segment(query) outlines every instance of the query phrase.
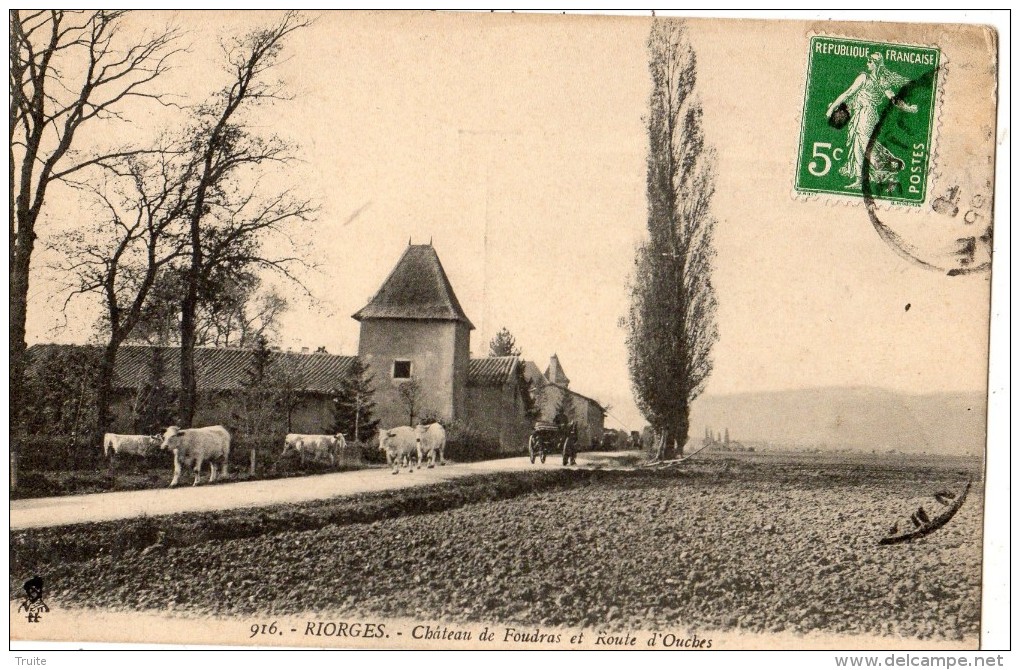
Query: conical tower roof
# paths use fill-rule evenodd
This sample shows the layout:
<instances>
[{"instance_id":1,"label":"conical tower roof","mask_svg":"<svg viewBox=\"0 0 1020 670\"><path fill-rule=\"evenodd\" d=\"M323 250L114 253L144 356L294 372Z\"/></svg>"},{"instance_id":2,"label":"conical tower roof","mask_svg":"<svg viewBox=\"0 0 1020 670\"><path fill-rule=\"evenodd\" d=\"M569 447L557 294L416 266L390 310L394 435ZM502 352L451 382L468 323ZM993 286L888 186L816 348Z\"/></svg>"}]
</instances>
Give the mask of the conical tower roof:
<instances>
[{"instance_id":1,"label":"conical tower roof","mask_svg":"<svg viewBox=\"0 0 1020 670\"><path fill-rule=\"evenodd\" d=\"M431 245L409 245L398 262L375 295L366 306L354 314L353 318L359 321L367 319L398 319L459 321L474 329L473 325L465 314L456 296L437 254Z\"/></svg>"},{"instance_id":2,"label":"conical tower roof","mask_svg":"<svg viewBox=\"0 0 1020 670\"><path fill-rule=\"evenodd\" d=\"M565 374L556 354L553 354L550 359L550 362L544 376L552 383L564 386L568 386L570 382L569 378Z\"/></svg>"}]
</instances>

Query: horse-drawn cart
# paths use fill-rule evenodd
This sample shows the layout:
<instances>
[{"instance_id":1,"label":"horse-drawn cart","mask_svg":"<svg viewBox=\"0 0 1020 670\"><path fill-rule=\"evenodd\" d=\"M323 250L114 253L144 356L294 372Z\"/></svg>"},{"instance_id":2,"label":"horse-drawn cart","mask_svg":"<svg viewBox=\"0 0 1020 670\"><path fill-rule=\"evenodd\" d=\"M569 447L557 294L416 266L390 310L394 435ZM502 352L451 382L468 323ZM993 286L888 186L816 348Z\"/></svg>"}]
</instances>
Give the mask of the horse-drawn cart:
<instances>
[{"instance_id":1,"label":"horse-drawn cart","mask_svg":"<svg viewBox=\"0 0 1020 670\"><path fill-rule=\"evenodd\" d=\"M535 425L534 429L529 438L529 452L530 462L534 463L537 457L544 464L547 454L556 450L559 445L559 428L555 423L538 421Z\"/></svg>"},{"instance_id":2,"label":"horse-drawn cart","mask_svg":"<svg viewBox=\"0 0 1020 670\"><path fill-rule=\"evenodd\" d=\"M561 452L563 465L576 464L577 442L577 432L576 425L572 423L566 426L560 426L552 422L538 421L529 439L529 455L531 463L535 463L536 457L543 464L548 453Z\"/></svg>"}]
</instances>

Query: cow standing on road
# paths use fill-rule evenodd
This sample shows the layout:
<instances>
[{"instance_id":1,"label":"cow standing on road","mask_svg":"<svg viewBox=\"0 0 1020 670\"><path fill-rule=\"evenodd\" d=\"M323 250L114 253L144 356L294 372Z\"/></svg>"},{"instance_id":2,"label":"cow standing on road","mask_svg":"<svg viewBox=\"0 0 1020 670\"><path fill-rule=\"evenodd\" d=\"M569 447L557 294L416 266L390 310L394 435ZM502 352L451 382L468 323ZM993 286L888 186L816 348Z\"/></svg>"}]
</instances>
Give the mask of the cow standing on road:
<instances>
[{"instance_id":1,"label":"cow standing on road","mask_svg":"<svg viewBox=\"0 0 1020 670\"><path fill-rule=\"evenodd\" d=\"M392 474L398 474L403 460L406 457L410 473L414 471L414 465L416 461L420 465L422 457L421 446L416 429L408 426L401 426L391 429L380 429L379 436L379 447L386 455L388 464L393 468Z\"/></svg>"},{"instance_id":2,"label":"cow standing on road","mask_svg":"<svg viewBox=\"0 0 1020 670\"><path fill-rule=\"evenodd\" d=\"M316 435L288 434L285 438L285 446L281 458L293 451L298 453L302 462L310 455L314 461L327 458L331 465L335 465L336 461L347 446L344 434L338 433L334 435Z\"/></svg>"},{"instance_id":3,"label":"cow standing on road","mask_svg":"<svg viewBox=\"0 0 1020 670\"><path fill-rule=\"evenodd\" d=\"M444 428L439 422L427 425L420 425L416 427L416 431L420 445L420 455L428 458L428 468L434 468L437 454L441 465L445 465L444 453L446 440L446 433Z\"/></svg>"},{"instance_id":4,"label":"cow standing on road","mask_svg":"<svg viewBox=\"0 0 1020 670\"><path fill-rule=\"evenodd\" d=\"M174 487L178 484L182 468L189 466L193 468L195 478L192 486L197 486L200 480L202 464L208 460L210 468L209 484L217 479L217 466L221 467L223 476L228 475L228 462L230 446L230 433L222 426L214 426L199 428L181 429L177 426L169 426L163 436L162 449L172 451L174 455L174 476L169 486Z\"/></svg>"}]
</instances>

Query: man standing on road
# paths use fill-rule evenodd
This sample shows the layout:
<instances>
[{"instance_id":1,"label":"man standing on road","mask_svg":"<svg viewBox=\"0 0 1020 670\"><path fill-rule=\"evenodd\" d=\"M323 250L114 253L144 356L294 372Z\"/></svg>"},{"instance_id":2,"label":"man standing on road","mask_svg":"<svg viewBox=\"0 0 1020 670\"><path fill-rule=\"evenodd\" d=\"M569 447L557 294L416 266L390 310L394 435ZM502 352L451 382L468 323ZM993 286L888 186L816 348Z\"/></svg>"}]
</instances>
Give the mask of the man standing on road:
<instances>
[{"instance_id":1,"label":"man standing on road","mask_svg":"<svg viewBox=\"0 0 1020 670\"><path fill-rule=\"evenodd\" d=\"M563 443L563 465L576 465L576 460L578 436L576 421L571 421L566 425L565 435Z\"/></svg>"}]
</instances>

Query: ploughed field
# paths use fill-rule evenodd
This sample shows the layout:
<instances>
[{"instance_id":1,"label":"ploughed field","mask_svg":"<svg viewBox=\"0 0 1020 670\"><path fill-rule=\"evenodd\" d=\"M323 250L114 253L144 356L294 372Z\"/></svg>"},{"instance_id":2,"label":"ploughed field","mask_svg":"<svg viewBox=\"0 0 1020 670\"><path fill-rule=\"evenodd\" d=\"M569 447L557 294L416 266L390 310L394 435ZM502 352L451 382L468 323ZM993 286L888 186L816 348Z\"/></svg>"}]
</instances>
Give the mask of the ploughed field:
<instances>
[{"instance_id":1,"label":"ploughed field","mask_svg":"<svg viewBox=\"0 0 1020 670\"><path fill-rule=\"evenodd\" d=\"M250 517L296 513L303 520L297 532L280 523L248 524L244 538L154 541L148 546L121 546L117 551L83 552L73 560L48 559L40 544L67 532L50 528L50 534L19 533L12 540L12 566L46 576L48 598L59 605L185 611L228 615L321 613L402 617L447 623L475 621L623 630L686 627L696 630L815 631L961 639L977 637L980 621L982 487L979 460L874 455L819 459L796 454L699 457L673 471L558 471L528 478L505 472L463 496L454 482L387 499L365 498L380 514L326 514L328 502L295 509L233 512ZM942 488L960 492L968 477L976 480L965 505L946 527L913 543L877 546L893 521L903 524L920 503L937 513L932 494ZM89 531L96 537L116 536L116 525ZM33 559L19 554L25 542L35 545ZM12 591L24 577L11 573ZM179 520L164 521L168 533Z\"/></svg>"}]
</instances>

